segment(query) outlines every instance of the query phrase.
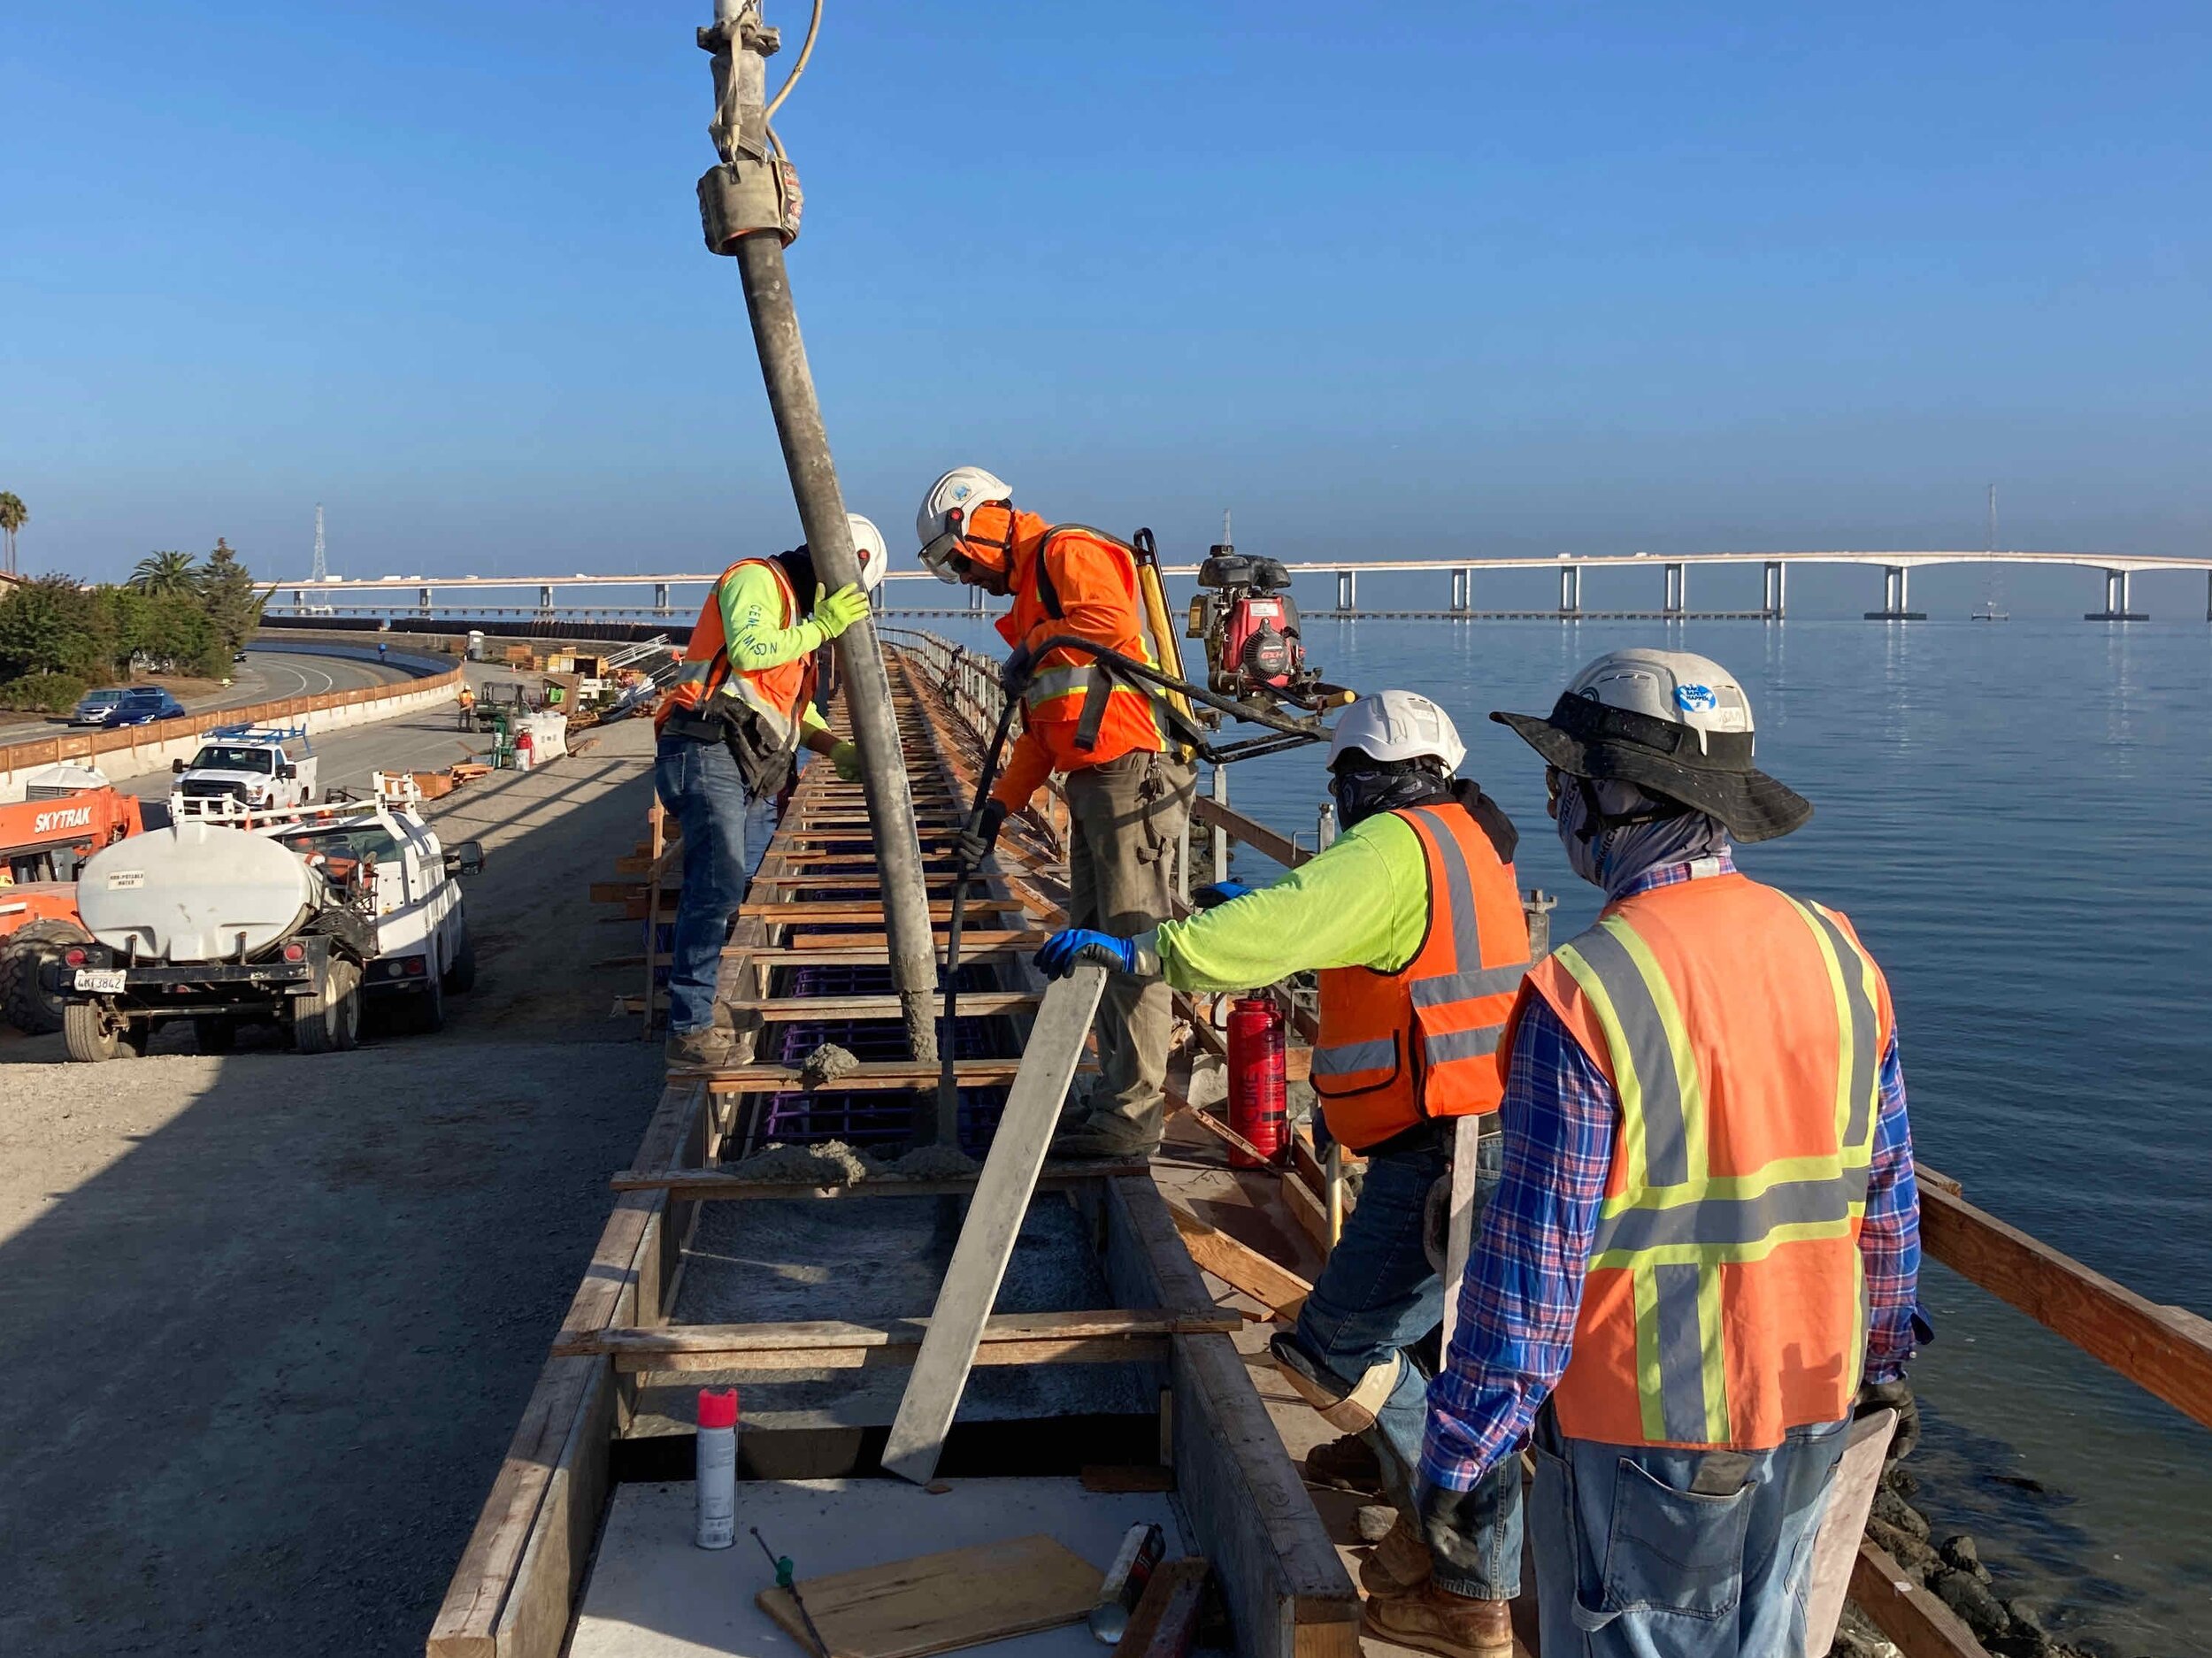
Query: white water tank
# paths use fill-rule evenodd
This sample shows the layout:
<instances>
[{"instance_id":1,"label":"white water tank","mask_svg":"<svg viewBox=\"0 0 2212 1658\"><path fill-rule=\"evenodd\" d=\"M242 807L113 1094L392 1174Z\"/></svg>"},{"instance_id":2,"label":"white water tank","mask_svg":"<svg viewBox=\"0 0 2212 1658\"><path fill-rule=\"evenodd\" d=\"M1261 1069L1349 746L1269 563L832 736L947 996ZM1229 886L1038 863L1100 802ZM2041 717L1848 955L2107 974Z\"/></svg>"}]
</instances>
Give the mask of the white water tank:
<instances>
[{"instance_id":1,"label":"white water tank","mask_svg":"<svg viewBox=\"0 0 2212 1658\"><path fill-rule=\"evenodd\" d=\"M326 885L294 852L270 837L195 820L123 840L95 854L80 869L76 898L83 924L102 944L134 954L141 963L180 964L234 960L265 949L298 928L326 899Z\"/></svg>"}]
</instances>

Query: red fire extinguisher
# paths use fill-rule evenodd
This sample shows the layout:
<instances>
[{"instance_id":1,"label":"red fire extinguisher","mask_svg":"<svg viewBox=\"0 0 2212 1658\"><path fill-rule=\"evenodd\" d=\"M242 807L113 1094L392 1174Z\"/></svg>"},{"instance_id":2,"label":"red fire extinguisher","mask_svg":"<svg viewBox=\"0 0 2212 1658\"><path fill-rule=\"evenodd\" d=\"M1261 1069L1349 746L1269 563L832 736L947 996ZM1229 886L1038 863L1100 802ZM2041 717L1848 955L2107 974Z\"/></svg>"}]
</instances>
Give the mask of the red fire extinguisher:
<instances>
[{"instance_id":1,"label":"red fire extinguisher","mask_svg":"<svg viewBox=\"0 0 2212 1658\"><path fill-rule=\"evenodd\" d=\"M1286 1021L1279 1005L1271 997L1238 998L1233 1002L1227 1026L1227 1094L1230 1127L1263 1155L1263 1163L1232 1147L1229 1156L1233 1167L1257 1167L1280 1161L1288 1140L1286 1111Z\"/></svg>"}]
</instances>

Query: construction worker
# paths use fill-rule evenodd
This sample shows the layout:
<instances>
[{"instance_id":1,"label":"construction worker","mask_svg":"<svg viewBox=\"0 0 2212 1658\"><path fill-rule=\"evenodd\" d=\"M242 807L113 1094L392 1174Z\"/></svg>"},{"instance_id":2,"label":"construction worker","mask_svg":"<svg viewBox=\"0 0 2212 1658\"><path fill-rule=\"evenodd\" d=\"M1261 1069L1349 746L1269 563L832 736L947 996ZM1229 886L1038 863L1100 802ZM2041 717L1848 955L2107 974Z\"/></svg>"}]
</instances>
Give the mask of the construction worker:
<instances>
[{"instance_id":1,"label":"construction worker","mask_svg":"<svg viewBox=\"0 0 2212 1658\"><path fill-rule=\"evenodd\" d=\"M1431 1388L1422 1505L1433 1533L1532 1434L1537 1471L1528 1507L1545 1653L1678 1658L1801 1652L1809 1547L1855 1411L1897 1406L1905 1449L1917 1432L1902 1366L1914 1352L1918 1203L1891 1002L1883 976L1843 917L1738 873L1730 844L1787 834L1812 814L1809 803L1754 766L1754 720L1744 691L1719 664L1686 652L1633 649L1602 656L1578 673L1548 717L1495 713L1542 756L1557 829L1575 871L1608 894L1598 923L1532 969L1505 1033L1504 1171L1470 1263L1446 1368ZM1438 1653L1464 1651L1463 1610L1432 1595L1415 1603L1425 1627L1399 1638Z\"/></svg>"},{"instance_id":2,"label":"construction worker","mask_svg":"<svg viewBox=\"0 0 2212 1658\"><path fill-rule=\"evenodd\" d=\"M1429 698L1394 689L1361 698L1338 720L1329 754L1330 786L1345 832L1326 849L1264 889L1223 884L1225 903L1130 939L1076 927L1056 934L1038 956L1041 968L1062 975L1078 960L1094 960L1189 990L1238 991L1317 969L1320 1013L1311 1076L1331 1135L1366 1160L1361 1195L1289 1333L1276 1337L1271 1353L1287 1381L1335 1427L1359 1434L1402 1514L1412 1514L1429 1375L1412 1351L1440 1325L1444 1290L1425 1241L1430 1191L1448 1177L1455 1117L1494 1113L1502 1087L1494 1044L1528 966L1529 938L1513 863L1518 832L1475 782L1455 776L1465 749L1450 718ZM1394 1609L1431 1578L1481 1609L1485 1637L1465 1648L1488 1658L1509 1658L1508 1603L1518 1592L1522 1552L1518 1469L1501 1468L1481 1498L1455 1512L1462 1531L1426 1551L1408 1520L1361 1569L1370 1633L1404 1639ZM1308 1457L1309 1475L1324 1481L1357 1471L1356 1444L1338 1443ZM1479 1139L1477 1196L1496 1180L1498 1139Z\"/></svg>"},{"instance_id":3,"label":"construction worker","mask_svg":"<svg viewBox=\"0 0 2212 1658\"><path fill-rule=\"evenodd\" d=\"M887 544L871 520L854 513L849 519L863 580L830 593L820 588L808 548L730 564L705 599L685 655L683 673L657 710L656 789L664 809L680 821L684 846L683 879L670 967L668 1061L672 1065L711 1066L729 1063L733 1038L714 1017L719 955L761 848L748 856L748 815L772 827L773 803L800 748L826 756L846 781L858 778L857 751L833 736L815 703L816 652L864 616L887 564Z\"/></svg>"},{"instance_id":4,"label":"construction worker","mask_svg":"<svg viewBox=\"0 0 2212 1658\"><path fill-rule=\"evenodd\" d=\"M1023 726L991 791L979 831L963 837L958 855L972 866L987 856L1008 814L1024 810L1051 774L1063 774L1071 821L1070 915L1077 923L1127 936L1153 927L1171 915L1171 884L1194 787L1194 768L1171 756L1160 708L1143 688L1107 677L1089 654L1070 648L1041 649L1054 635L1077 635L1141 661L1156 660L1148 645L1134 550L1110 535L1077 525L1054 526L1012 505L1010 487L980 468L961 467L946 473L929 488L917 518L924 564L947 582L967 582L1014 603L996 626L1029 674L1021 691ZM1125 974L1110 981L1096 1017L1101 1072L1086 1099L1071 1102L1051 1148L1056 1156L1146 1156L1161 1140L1171 1003L1166 986Z\"/></svg>"}]
</instances>

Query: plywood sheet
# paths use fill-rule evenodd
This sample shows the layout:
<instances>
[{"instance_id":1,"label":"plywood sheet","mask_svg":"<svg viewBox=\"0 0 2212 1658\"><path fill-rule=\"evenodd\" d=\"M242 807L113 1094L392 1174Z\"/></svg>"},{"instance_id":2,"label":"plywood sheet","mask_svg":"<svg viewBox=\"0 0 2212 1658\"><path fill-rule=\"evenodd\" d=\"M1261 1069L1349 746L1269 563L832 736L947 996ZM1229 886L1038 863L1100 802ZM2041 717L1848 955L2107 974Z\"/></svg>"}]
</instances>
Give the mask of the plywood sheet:
<instances>
[{"instance_id":1,"label":"plywood sheet","mask_svg":"<svg viewBox=\"0 0 2212 1658\"><path fill-rule=\"evenodd\" d=\"M918 1658L1072 1623L1086 1616L1098 1601L1103 1573L1050 1538L1039 1534L926 1555L830 1576L798 1579L797 1589L832 1658ZM756 1597L761 1608L803 1644L808 1639L805 1623L787 1590L771 1589Z\"/></svg>"}]
</instances>

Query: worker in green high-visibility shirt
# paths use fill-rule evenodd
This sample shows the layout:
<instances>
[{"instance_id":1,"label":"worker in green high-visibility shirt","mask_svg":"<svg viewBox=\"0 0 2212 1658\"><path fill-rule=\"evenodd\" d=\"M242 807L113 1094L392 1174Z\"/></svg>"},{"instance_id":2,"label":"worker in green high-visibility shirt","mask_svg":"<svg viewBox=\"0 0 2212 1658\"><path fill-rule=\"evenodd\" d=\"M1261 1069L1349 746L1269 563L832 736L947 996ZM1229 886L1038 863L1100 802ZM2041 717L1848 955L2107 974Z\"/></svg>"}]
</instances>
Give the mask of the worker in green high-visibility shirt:
<instances>
[{"instance_id":1,"label":"worker in green high-visibility shirt","mask_svg":"<svg viewBox=\"0 0 2212 1658\"><path fill-rule=\"evenodd\" d=\"M1473 782L1455 776L1465 749L1448 714L1425 696L1393 690L1359 700L1338 721L1330 752L1331 787L1345 831L1331 847L1262 890L1222 882L1210 895L1228 901L1129 940L1084 928L1057 933L1038 955L1040 967L1056 975L1086 960L1194 991L1240 991L1316 970L1321 999L1312 1078L1331 1134L1367 1161L1361 1196L1290 1332L1275 1337L1271 1353L1289 1384L1347 1437L1310 1454L1306 1468L1317 1483L1378 1485L1401 1508L1400 1526L1361 1568L1371 1632L1387 1636L1379 1607L1435 1592L1455 1607L1453 1658L1509 1658L1508 1604L1520 1588L1520 1480L1505 1470L1454 1513L1432 1554L1412 1524L1429 1367L1412 1354L1441 1324L1444 1291L1425 1222L1431 1190L1448 1174L1454 1117L1479 1114L1488 1130L1503 1090L1495 1043L1529 963L1529 940L1512 860L1518 835L1506 814ZM1478 1198L1500 1178L1499 1139L1486 1132L1478 1141Z\"/></svg>"}]
</instances>

